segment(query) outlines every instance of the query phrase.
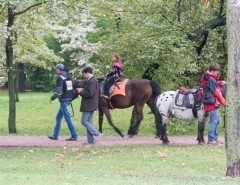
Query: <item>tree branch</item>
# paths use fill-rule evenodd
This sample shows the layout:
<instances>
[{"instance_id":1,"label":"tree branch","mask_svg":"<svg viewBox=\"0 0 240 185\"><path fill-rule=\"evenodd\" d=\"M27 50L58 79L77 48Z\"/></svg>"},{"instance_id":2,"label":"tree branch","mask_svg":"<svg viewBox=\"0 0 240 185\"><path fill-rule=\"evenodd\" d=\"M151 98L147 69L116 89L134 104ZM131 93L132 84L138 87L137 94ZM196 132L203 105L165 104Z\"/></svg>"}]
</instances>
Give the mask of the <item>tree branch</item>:
<instances>
[{"instance_id":1,"label":"tree branch","mask_svg":"<svg viewBox=\"0 0 240 185\"><path fill-rule=\"evenodd\" d=\"M196 48L196 51L199 57L201 54L201 52L203 48L207 42L209 32L207 31L204 36L203 40L200 45Z\"/></svg>"},{"instance_id":2,"label":"tree branch","mask_svg":"<svg viewBox=\"0 0 240 185\"><path fill-rule=\"evenodd\" d=\"M14 16L22 14L31 9L40 5L47 3L49 1L43 1L43 2L32 5L25 9L21 11L17 12L14 13Z\"/></svg>"},{"instance_id":3,"label":"tree branch","mask_svg":"<svg viewBox=\"0 0 240 185\"><path fill-rule=\"evenodd\" d=\"M221 16L223 12L225 4L225 0L221 0L220 5L218 16Z\"/></svg>"},{"instance_id":4,"label":"tree branch","mask_svg":"<svg viewBox=\"0 0 240 185\"><path fill-rule=\"evenodd\" d=\"M224 16L220 16L218 17L213 19L199 28L195 30L192 34L188 34L188 39L192 41L193 42L198 40L203 36L210 30L212 30L219 26L227 25L226 24L226 17Z\"/></svg>"}]
</instances>

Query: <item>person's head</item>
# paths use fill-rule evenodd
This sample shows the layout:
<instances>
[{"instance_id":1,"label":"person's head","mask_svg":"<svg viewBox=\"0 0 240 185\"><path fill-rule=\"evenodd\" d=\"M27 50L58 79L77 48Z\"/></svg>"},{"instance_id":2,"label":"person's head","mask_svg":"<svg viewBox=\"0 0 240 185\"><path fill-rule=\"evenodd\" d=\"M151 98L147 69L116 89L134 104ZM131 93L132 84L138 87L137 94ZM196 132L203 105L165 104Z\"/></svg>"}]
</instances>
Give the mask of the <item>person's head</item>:
<instances>
[{"instance_id":1,"label":"person's head","mask_svg":"<svg viewBox=\"0 0 240 185\"><path fill-rule=\"evenodd\" d=\"M117 53L113 55L112 60L113 62L117 62L121 61L121 57L120 53Z\"/></svg>"},{"instance_id":2,"label":"person's head","mask_svg":"<svg viewBox=\"0 0 240 185\"><path fill-rule=\"evenodd\" d=\"M57 74L59 74L63 71L64 71L65 66L62 64L60 63L56 65L55 70Z\"/></svg>"},{"instance_id":3,"label":"person's head","mask_svg":"<svg viewBox=\"0 0 240 185\"><path fill-rule=\"evenodd\" d=\"M217 63L212 63L209 68L209 71L212 73L217 75L219 73L220 69L220 65Z\"/></svg>"},{"instance_id":4,"label":"person's head","mask_svg":"<svg viewBox=\"0 0 240 185\"><path fill-rule=\"evenodd\" d=\"M91 67L87 67L83 69L82 72L82 73L85 79L86 78L87 79L92 76L93 72L93 69Z\"/></svg>"}]
</instances>

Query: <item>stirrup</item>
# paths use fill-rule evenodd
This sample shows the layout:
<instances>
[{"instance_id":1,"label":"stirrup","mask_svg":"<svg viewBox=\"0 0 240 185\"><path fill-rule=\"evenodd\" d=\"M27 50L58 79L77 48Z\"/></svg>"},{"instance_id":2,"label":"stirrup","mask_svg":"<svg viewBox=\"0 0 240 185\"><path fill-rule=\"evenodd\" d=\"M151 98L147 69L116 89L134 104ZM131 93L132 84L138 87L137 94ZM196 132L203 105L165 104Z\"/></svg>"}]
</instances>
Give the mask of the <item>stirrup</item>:
<instances>
[{"instance_id":1,"label":"stirrup","mask_svg":"<svg viewBox=\"0 0 240 185\"><path fill-rule=\"evenodd\" d=\"M109 100L109 97L105 95L101 94L100 96L108 100Z\"/></svg>"}]
</instances>

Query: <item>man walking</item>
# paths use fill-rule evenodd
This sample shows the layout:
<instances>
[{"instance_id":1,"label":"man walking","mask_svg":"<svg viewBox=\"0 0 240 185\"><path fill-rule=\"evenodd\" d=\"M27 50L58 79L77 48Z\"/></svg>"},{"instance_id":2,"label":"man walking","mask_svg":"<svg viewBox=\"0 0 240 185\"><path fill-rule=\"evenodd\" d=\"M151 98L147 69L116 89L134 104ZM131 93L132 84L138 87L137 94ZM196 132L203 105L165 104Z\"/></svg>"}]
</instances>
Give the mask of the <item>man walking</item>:
<instances>
[{"instance_id":1,"label":"man walking","mask_svg":"<svg viewBox=\"0 0 240 185\"><path fill-rule=\"evenodd\" d=\"M219 83L220 85L218 74L220 70L220 66L216 63L212 63L209 68L209 70L204 73L201 80L202 81L203 93L203 98L204 110L208 112L209 112L210 116L209 128L208 135L208 143L209 145L213 145L222 144L222 142L218 140L218 132L220 121L219 109L221 104L225 107L226 106L226 102L220 90Z\"/></svg>"},{"instance_id":2,"label":"man walking","mask_svg":"<svg viewBox=\"0 0 240 185\"><path fill-rule=\"evenodd\" d=\"M50 103L57 98L58 98L60 103L60 107L58 112L56 116L56 125L54 131L53 136L49 136L49 139L57 140L58 138L61 126L62 118L64 117L67 123L69 129L71 133L71 137L65 140L70 141L75 141L77 140L77 136L71 117L70 113L68 109L68 108L71 103L73 96L73 85L71 79L69 75L65 70L64 72L64 65L62 64L57 64L55 68L56 72L58 76L56 82L56 91L52 96L48 103Z\"/></svg>"},{"instance_id":3,"label":"man walking","mask_svg":"<svg viewBox=\"0 0 240 185\"><path fill-rule=\"evenodd\" d=\"M98 98L99 96L98 83L96 79L93 75L93 71L91 67L87 67L83 69L82 73L87 82L84 88L78 88L77 90L80 95L82 98L80 110L82 114L81 122L86 129L87 131L87 142L89 142L85 144L95 144L102 136L102 135L99 131L95 129L93 125L93 121L94 111L96 111L98 107Z\"/></svg>"}]
</instances>

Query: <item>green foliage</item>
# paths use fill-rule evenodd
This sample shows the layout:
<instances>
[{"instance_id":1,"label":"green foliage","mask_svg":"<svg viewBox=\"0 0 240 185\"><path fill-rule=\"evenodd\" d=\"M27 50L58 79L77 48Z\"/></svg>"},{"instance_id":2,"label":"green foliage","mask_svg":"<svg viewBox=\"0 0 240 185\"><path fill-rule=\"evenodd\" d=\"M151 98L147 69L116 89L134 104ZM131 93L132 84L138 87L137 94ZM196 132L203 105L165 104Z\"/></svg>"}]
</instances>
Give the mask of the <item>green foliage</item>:
<instances>
[{"instance_id":1,"label":"green foliage","mask_svg":"<svg viewBox=\"0 0 240 185\"><path fill-rule=\"evenodd\" d=\"M37 92L48 92L54 89L55 81L55 74L53 69L53 71L49 71L49 70L44 68L30 65L29 64L26 68L27 78L27 84L28 88L32 89Z\"/></svg>"}]
</instances>

